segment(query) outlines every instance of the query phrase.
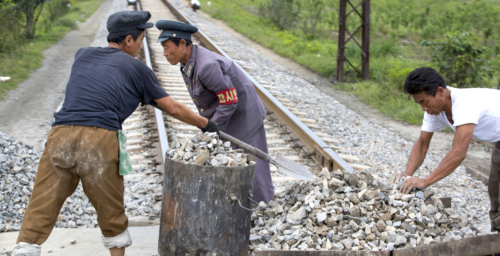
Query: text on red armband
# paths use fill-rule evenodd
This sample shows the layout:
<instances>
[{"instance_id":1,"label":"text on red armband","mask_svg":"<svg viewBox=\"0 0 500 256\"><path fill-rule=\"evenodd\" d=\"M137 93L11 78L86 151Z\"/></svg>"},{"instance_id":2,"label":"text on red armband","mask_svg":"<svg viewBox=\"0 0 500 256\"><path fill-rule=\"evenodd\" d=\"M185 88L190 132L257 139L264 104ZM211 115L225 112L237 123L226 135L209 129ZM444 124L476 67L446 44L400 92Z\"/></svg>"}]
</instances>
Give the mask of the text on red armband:
<instances>
[{"instance_id":1,"label":"text on red armband","mask_svg":"<svg viewBox=\"0 0 500 256\"><path fill-rule=\"evenodd\" d=\"M216 93L220 105L226 105L236 103L238 102L238 99L236 89L233 87Z\"/></svg>"}]
</instances>

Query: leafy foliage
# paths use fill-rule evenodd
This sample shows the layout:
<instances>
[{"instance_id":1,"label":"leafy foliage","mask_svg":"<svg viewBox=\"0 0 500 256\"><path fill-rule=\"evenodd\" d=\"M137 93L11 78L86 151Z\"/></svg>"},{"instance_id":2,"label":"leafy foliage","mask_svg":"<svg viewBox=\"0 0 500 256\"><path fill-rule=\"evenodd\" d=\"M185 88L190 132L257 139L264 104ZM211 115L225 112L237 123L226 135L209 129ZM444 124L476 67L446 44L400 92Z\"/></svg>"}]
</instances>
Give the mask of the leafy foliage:
<instances>
[{"instance_id":1,"label":"leafy foliage","mask_svg":"<svg viewBox=\"0 0 500 256\"><path fill-rule=\"evenodd\" d=\"M442 41L433 42L422 40L420 44L423 46L428 46L433 48L432 59L435 64L448 83L456 84L458 88L467 87L483 87L483 78L491 78L493 74L490 58L491 51L487 48L477 44L478 38L471 33L465 32L463 33L458 32L454 33L447 33Z\"/></svg>"},{"instance_id":2,"label":"leafy foliage","mask_svg":"<svg viewBox=\"0 0 500 256\"><path fill-rule=\"evenodd\" d=\"M317 36L318 32L318 27L323 21L324 15L324 10L326 6L325 0L302 0L302 10L300 16L301 24L301 28L304 34L309 39L313 39Z\"/></svg>"},{"instance_id":3,"label":"leafy foliage","mask_svg":"<svg viewBox=\"0 0 500 256\"><path fill-rule=\"evenodd\" d=\"M293 27L299 16L300 10L300 4L295 0L270 0L268 3L260 3L259 14L266 18L274 25L281 30L287 29Z\"/></svg>"},{"instance_id":4,"label":"leafy foliage","mask_svg":"<svg viewBox=\"0 0 500 256\"><path fill-rule=\"evenodd\" d=\"M51 0L47 5L48 12L47 13L47 17L48 21L53 22L65 14L69 11L70 3L68 0Z\"/></svg>"},{"instance_id":5,"label":"leafy foliage","mask_svg":"<svg viewBox=\"0 0 500 256\"><path fill-rule=\"evenodd\" d=\"M34 37L36 30L36 24L42 12L45 1L43 0L14 0L17 11L24 15L25 20L23 25L26 38L31 39Z\"/></svg>"},{"instance_id":6,"label":"leafy foliage","mask_svg":"<svg viewBox=\"0 0 500 256\"><path fill-rule=\"evenodd\" d=\"M0 53L8 52L15 48L20 44L22 39L19 34L20 26L17 21L19 17L18 13L14 11L15 6L11 3L5 2L0 5L1 6L0 13L0 27L3 29L0 29Z\"/></svg>"}]
</instances>

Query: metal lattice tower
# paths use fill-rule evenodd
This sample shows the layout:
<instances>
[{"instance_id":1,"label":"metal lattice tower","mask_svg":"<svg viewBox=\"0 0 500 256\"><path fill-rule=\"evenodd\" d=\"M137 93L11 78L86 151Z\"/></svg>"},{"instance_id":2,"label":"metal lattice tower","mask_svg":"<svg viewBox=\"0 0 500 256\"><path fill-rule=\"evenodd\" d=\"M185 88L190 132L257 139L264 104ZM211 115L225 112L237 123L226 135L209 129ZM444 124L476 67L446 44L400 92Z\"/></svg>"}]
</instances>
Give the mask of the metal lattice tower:
<instances>
[{"instance_id":1,"label":"metal lattice tower","mask_svg":"<svg viewBox=\"0 0 500 256\"><path fill-rule=\"evenodd\" d=\"M356 81L356 73L364 80L369 80L369 50L370 36L369 38L370 30L370 0L360 0L356 3L352 0L340 0L339 17L339 29L338 44L337 63L336 82L345 82L344 69L346 62L349 72L346 76L352 76ZM361 63L355 66L345 56L345 46L351 39L355 44L361 48L362 55L361 58ZM346 22L349 15L358 15L361 19L361 25L351 33L346 27ZM361 29L361 45L359 42L354 36L358 33ZM346 13L347 5L351 6L353 9ZM346 32L348 36L346 40ZM361 71L359 70L361 66Z\"/></svg>"}]
</instances>

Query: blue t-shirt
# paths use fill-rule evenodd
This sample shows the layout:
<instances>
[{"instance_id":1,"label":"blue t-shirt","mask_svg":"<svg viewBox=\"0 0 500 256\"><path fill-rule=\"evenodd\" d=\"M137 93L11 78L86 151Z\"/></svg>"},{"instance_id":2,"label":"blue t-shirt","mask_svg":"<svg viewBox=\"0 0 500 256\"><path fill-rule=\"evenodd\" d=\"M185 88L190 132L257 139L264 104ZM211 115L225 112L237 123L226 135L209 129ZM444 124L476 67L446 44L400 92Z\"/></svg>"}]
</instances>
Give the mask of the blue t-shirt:
<instances>
[{"instance_id":1,"label":"blue t-shirt","mask_svg":"<svg viewBox=\"0 0 500 256\"><path fill-rule=\"evenodd\" d=\"M126 118L138 107L139 103L148 104L156 104L155 100L168 96L164 89L160 86L154 73L148 66L121 50L114 48L89 47L79 49L76 54L69 81L66 88L65 97L62 109L54 115L55 119L54 125L70 125L95 126L111 130L118 130Z\"/></svg>"}]
</instances>

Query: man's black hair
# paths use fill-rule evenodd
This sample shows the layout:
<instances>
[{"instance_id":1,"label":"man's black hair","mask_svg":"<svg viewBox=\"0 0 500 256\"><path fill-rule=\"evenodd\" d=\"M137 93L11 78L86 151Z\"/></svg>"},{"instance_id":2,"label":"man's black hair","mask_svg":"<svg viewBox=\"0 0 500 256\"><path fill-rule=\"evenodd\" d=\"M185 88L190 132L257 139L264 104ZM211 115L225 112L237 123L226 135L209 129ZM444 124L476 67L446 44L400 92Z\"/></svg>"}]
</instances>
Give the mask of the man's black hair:
<instances>
[{"instance_id":1,"label":"man's black hair","mask_svg":"<svg viewBox=\"0 0 500 256\"><path fill-rule=\"evenodd\" d=\"M179 46L181 39L177 38L170 38L169 40L173 42L176 46ZM186 46L190 46L192 43L192 41L190 40L183 39L186 41Z\"/></svg>"},{"instance_id":2,"label":"man's black hair","mask_svg":"<svg viewBox=\"0 0 500 256\"><path fill-rule=\"evenodd\" d=\"M439 87L446 88L445 82L443 78L437 71L432 68L428 67L422 67L414 70L408 74L404 83L404 91L411 95L417 94L424 91L427 95L431 95L435 98L436 92Z\"/></svg>"},{"instance_id":3,"label":"man's black hair","mask_svg":"<svg viewBox=\"0 0 500 256\"><path fill-rule=\"evenodd\" d=\"M110 42L114 42L118 44L121 44L125 39L128 35L131 35L135 42L144 30L136 29L131 29L133 30L128 30L120 32L113 33L109 33L107 37L108 44Z\"/></svg>"}]
</instances>

